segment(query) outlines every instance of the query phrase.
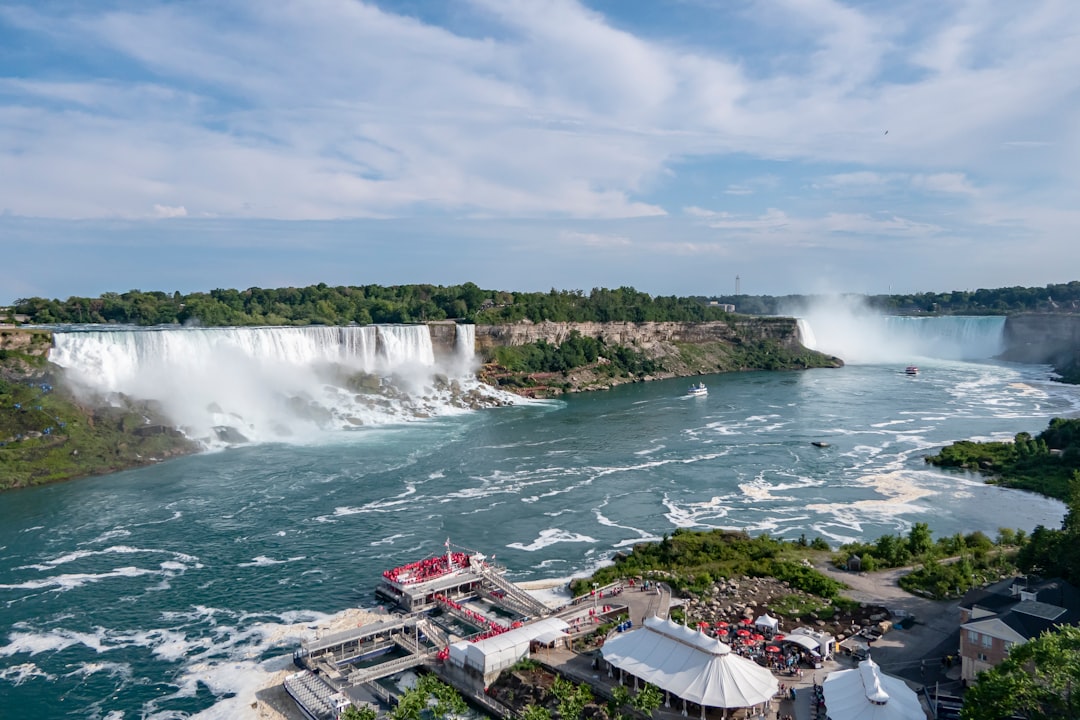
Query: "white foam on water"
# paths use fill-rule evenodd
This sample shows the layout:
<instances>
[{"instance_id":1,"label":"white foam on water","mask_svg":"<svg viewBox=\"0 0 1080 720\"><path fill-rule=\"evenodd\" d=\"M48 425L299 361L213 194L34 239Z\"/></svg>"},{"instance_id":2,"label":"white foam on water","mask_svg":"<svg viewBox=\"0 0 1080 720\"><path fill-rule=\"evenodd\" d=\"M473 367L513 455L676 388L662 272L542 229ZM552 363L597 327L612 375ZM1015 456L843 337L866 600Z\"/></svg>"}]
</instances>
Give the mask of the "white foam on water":
<instances>
[{"instance_id":1,"label":"white foam on water","mask_svg":"<svg viewBox=\"0 0 1080 720\"><path fill-rule=\"evenodd\" d=\"M54 676L43 670L33 663L23 663L4 668L0 668L0 680L6 681L15 686L18 686L31 679L38 678L48 681L56 680Z\"/></svg>"},{"instance_id":2,"label":"white foam on water","mask_svg":"<svg viewBox=\"0 0 1080 720\"><path fill-rule=\"evenodd\" d=\"M104 662L86 662L79 665L75 670L65 674L65 677L79 677L84 679L96 674L103 673L111 677L117 678L128 682L132 676L132 669L130 665L126 663Z\"/></svg>"},{"instance_id":3,"label":"white foam on water","mask_svg":"<svg viewBox=\"0 0 1080 720\"><path fill-rule=\"evenodd\" d=\"M130 578L148 575L159 575L162 571L138 568L133 566L126 566L102 573L74 573L48 577L37 580L31 580L20 583L0 584L0 589L25 589L29 590L50 589L61 591L69 591L90 583L95 583L114 578Z\"/></svg>"},{"instance_id":4,"label":"white foam on water","mask_svg":"<svg viewBox=\"0 0 1080 720\"><path fill-rule=\"evenodd\" d=\"M44 632L29 631L29 626L25 623L16 623L14 632L9 633L9 644L0 648L0 655L9 657L19 653L26 653L32 656L45 652L55 652L79 645L84 646L99 653L110 649L105 645L106 631L99 627L94 634L61 629L55 629Z\"/></svg>"},{"instance_id":5,"label":"white foam on water","mask_svg":"<svg viewBox=\"0 0 1080 720\"><path fill-rule=\"evenodd\" d=\"M414 537L414 534L404 534L398 533L369 543L370 546L394 545L397 540L411 538L409 537Z\"/></svg>"},{"instance_id":6,"label":"white foam on water","mask_svg":"<svg viewBox=\"0 0 1080 720\"><path fill-rule=\"evenodd\" d=\"M130 531L122 528L118 528L103 533L94 539L87 541L78 543L79 546L98 544L110 540L120 537L126 537L131 535Z\"/></svg>"},{"instance_id":7,"label":"white foam on water","mask_svg":"<svg viewBox=\"0 0 1080 720\"><path fill-rule=\"evenodd\" d=\"M282 560L270 558L266 556L261 555L252 559L252 561L238 564L237 567L262 567L289 563L306 559L306 556L297 556Z\"/></svg>"},{"instance_id":8,"label":"white foam on water","mask_svg":"<svg viewBox=\"0 0 1080 720\"><path fill-rule=\"evenodd\" d=\"M66 564L90 557L118 554L167 554L172 556L182 563L196 563L198 558L188 554L165 550L141 548L121 545L113 546L100 550L83 550L67 553L56 558L32 565L21 566L15 569L35 569L45 571Z\"/></svg>"},{"instance_id":9,"label":"white foam on water","mask_svg":"<svg viewBox=\"0 0 1080 720\"><path fill-rule=\"evenodd\" d=\"M595 543L596 539L591 537L557 528L550 528L541 531L538 537L531 544L515 543L508 543L507 547L529 552L535 552L559 543Z\"/></svg>"}]
</instances>

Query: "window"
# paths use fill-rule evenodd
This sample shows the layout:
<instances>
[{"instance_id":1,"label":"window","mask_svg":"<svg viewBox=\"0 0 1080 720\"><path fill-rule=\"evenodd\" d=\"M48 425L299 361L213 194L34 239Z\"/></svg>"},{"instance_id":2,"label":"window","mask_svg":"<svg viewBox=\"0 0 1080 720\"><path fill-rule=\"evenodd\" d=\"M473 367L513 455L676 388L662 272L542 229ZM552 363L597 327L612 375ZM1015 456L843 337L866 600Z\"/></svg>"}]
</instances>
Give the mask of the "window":
<instances>
[{"instance_id":1,"label":"window","mask_svg":"<svg viewBox=\"0 0 1080 720\"><path fill-rule=\"evenodd\" d=\"M979 638L979 633L973 630L968 630L968 642L971 644L978 644Z\"/></svg>"},{"instance_id":2,"label":"window","mask_svg":"<svg viewBox=\"0 0 1080 720\"><path fill-rule=\"evenodd\" d=\"M989 656L984 653L979 653L978 655L978 659L979 661L988 662L989 660Z\"/></svg>"},{"instance_id":3,"label":"window","mask_svg":"<svg viewBox=\"0 0 1080 720\"><path fill-rule=\"evenodd\" d=\"M993 639L990 635L982 635L982 644L984 648L988 648L992 647Z\"/></svg>"}]
</instances>

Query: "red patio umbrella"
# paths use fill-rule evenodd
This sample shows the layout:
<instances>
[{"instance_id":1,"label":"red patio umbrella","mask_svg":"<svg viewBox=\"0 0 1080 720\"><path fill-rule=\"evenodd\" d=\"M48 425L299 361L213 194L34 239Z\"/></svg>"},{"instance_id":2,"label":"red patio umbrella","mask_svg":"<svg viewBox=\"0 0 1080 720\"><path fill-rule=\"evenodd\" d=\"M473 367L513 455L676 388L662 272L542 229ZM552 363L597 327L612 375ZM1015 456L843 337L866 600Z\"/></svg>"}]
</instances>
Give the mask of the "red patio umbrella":
<instances>
[{"instance_id":1,"label":"red patio umbrella","mask_svg":"<svg viewBox=\"0 0 1080 720\"><path fill-rule=\"evenodd\" d=\"M771 653L775 653L780 651L780 648L774 645L768 645L765 649L766 651Z\"/></svg>"},{"instance_id":2,"label":"red patio umbrella","mask_svg":"<svg viewBox=\"0 0 1080 720\"><path fill-rule=\"evenodd\" d=\"M754 645L755 643L754 639L748 638L742 638L741 641L743 644L748 646L750 645Z\"/></svg>"},{"instance_id":3,"label":"red patio umbrella","mask_svg":"<svg viewBox=\"0 0 1080 720\"><path fill-rule=\"evenodd\" d=\"M759 634L753 634L752 637L755 641L762 641L765 639L763 635Z\"/></svg>"},{"instance_id":4,"label":"red patio umbrella","mask_svg":"<svg viewBox=\"0 0 1080 720\"><path fill-rule=\"evenodd\" d=\"M785 639L785 635L781 634L777 634L773 636L773 641L777 642L781 641Z\"/></svg>"},{"instance_id":5,"label":"red patio umbrella","mask_svg":"<svg viewBox=\"0 0 1080 720\"><path fill-rule=\"evenodd\" d=\"M750 636L751 633L747 630L743 629L739 629L736 634L740 637L745 637L743 638Z\"/></svg>"},{"instance_id":6,"label":"red patio umbrella","mask_svg":"<svg viewBox=\"0 0 1080 720\"><path fill-rule=\"evenodd\" d=\"M752 624L753 621L749 618L743 618L739 621L743 624L746 625Z\"/></svg>"},{"instance_id":7,"label":"red patio umbrella","mask_svg":"<svg viewBox=\"0 0 1080 720\"><path fill-rule=\"evenodd\" d=\"M725 628L729 627L729 623L724 621L720 621L716 623L715 622L715 626L721 628Z\"/></svg>"}]
</instances>

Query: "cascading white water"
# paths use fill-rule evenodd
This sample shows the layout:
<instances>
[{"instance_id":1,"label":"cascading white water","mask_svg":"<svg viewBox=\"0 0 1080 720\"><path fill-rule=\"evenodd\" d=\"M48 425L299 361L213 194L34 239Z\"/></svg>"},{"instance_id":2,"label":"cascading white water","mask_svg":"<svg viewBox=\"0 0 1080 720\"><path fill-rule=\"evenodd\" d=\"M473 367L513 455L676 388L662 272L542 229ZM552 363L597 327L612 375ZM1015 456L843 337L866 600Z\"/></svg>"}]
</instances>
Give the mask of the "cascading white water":
<instances>
[{"instance_id":1,"label":"cascading white water","mask_svg":"<svg viewBox=\"0 0 1080 720\"><path fill-rule=\"evenodd\" d=\"M473 361L475 353L475 325L469 324L456 324L455 347L455 356L460 360L467 364Z\"/></svg>"},{"instance_id":2,"label":"cascading white water","mask_svg":"<svg viewBox=\"0 0 1080 720\"><path fill-rule=\"evenodd\" d=\"M238 442L312 438L327 430L404 421L458 411L467 406L504 404L508 399L478 383L456 356L440 367L435 357L428 328L424 325L378 325L361 327L223 328L128 330L79 330L55 332L51 361L65 368L78 386L92 393L158 401L164 413L189 435L210 445ZM465 402L462 397L464 389L476 389ZM455 383L446 383L446 374L455 376Z\"/></svg>"},{"instance_id":3,"label":"cascading white water","mask_svg":"<svg viewBox=\"0 0 1080 720\"><path fill-rule=\"evenodd\" d=\"M798 318L800 334L806 347L840 357L847 363L860 364L893 363L906 364L924 358L947 360L983 360L993 358L1002 352L1004 318L995 316L977 317L949 316L923 317L888 316L843 302L832 302L792 311Z\"/></svg>"}]
</instances>

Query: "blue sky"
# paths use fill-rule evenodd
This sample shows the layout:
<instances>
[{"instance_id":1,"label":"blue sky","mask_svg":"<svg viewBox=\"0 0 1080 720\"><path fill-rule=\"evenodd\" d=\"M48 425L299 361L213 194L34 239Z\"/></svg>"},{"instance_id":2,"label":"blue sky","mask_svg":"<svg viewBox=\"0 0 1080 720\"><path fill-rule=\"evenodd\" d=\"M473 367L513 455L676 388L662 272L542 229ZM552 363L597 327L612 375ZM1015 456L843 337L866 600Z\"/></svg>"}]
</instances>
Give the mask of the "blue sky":
<instances>
[{"instance_id":1,"label":"blue sky","mask_svg":"<svg viewBox=\"0 0 1080 720\"><path fill-rule=\"evenodd\" d=\"M10 0L0 5L0 303L31 294L62 297L132 289L190 292L218 287L471 282L510 291L630 286L654 294L727 294L740 276L743 293L908 292L1042 285L1080 279L1080 6L1073 0L878 1L790 0L383 0L183 0Z\"/></svg>"}]
</instances>

